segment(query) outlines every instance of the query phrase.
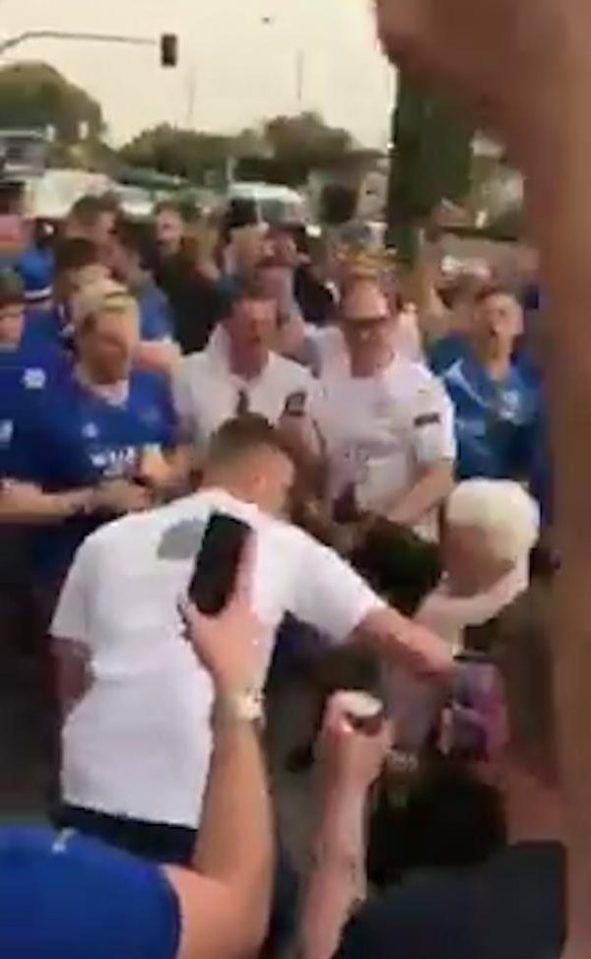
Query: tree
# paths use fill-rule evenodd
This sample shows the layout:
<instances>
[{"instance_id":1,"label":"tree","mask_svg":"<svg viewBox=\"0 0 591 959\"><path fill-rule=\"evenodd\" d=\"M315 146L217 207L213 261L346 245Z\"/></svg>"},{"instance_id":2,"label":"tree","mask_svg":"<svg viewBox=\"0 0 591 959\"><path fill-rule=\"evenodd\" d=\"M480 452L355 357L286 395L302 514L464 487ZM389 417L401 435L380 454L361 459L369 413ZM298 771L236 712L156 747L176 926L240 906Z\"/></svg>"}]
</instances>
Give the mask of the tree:
<instances>
[{"instance_id":1,"label":"tree","mask_svg":"<svg viewBox=\"0 0 591 959\"><path fill-rule=\"evenodd\" d=\"M124 161L131 165L151 168L164 173L185 178L197 183L203 182L208 173L223 171L228 161L240 152L240 137L236 137L198 132L176 128L169 124L162 124L142 132L121 150L121 155Z\"/></svg>"},{"instance_id":2,"label":"tree","mask_svg":"<svg viewBox=\"0 0 591 959\"><path fill-rule=\"evenodd\" d=\"M329 166L339 161L356 146L353 139L346 130L326 125L320 116L313 112L307 112L295 117L278 117L270 121L265 125L263 133L275 159L279 162L289 161L302 163L309 168Z\"/></svg>"},{"instance_id":3,"label":"tree","mask_svg":"<svg viewBox=\"0 0 591 959\"><path fill-rule=\"evenodd\" d=\"M11 65L0 69L0 126L7 128L42 128L53 127L57 144L65 146L76 144L84 127L89 139L98 139L104 130L102 110L99 104L83 90L65 79L57 70L42 62L30 62Z\"/></svg>"}]
</instances>

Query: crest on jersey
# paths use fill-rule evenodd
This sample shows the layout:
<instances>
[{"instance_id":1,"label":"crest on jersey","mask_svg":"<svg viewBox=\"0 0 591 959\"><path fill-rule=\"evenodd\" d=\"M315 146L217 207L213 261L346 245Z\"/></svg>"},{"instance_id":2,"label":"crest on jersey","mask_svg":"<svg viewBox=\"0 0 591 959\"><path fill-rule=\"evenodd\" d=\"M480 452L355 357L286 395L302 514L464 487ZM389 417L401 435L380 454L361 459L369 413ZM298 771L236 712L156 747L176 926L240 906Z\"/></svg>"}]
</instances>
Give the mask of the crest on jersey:
<instances>
[{"instance_id":1,"label":"crest on jersey","mask_svg":"<svg viewBox=\"0 0 591 959\"><path fill-rule=\"evenodd\" d=\"M24 371L23 378L23 383L26 389L35 390L45 389L47 378L45 371L40 368L29 368Z\"/></svg>"},{"instance_id":2,"label":"crest on jersey","mask_svg":"<svg viewBox=\"0 0 591 959\"><path fill-rule=\"evenodd\" d=\"M92 440L97 439L99 435L99 431L97 426L94 422L89 422L84 425L82 429L82 435L85 439Z\"/></svg>"}]
</instances>

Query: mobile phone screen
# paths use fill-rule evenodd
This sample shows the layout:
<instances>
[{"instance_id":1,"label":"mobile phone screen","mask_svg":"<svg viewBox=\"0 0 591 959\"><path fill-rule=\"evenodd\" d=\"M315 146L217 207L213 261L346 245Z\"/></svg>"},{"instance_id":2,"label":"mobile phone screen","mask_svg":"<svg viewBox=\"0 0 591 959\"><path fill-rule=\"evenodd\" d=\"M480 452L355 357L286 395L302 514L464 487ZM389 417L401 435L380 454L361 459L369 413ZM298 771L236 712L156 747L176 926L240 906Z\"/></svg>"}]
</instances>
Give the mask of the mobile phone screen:
<instances>
[{"instance_id":1,"label":"mobile phone screen","mask_svg":"<svg viewBox=\"0 0 591 959\"><path fill-rule=\"evenodd\" d=\"M251 529L248 525L233 517L218 513L212 515L205 532L195 563L194 571L189 587L189 597L203 614L213 616L218 615L226 606L233 592L237 573Z\"/></svg>"}]
</instances>

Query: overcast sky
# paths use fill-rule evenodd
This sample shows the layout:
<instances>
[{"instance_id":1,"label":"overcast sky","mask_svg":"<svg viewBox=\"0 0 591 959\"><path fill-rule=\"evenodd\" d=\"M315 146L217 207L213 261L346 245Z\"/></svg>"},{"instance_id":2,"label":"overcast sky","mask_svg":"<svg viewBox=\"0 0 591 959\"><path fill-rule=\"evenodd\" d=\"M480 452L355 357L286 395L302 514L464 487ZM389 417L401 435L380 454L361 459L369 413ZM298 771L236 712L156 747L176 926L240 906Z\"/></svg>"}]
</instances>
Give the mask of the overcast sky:
<instances>
[{"instance_id":1,"label":"overcast sky","mask_svg":"<svg viewBox=\"0 0 591 959\"><path fill-rule=\"evenodd\" d=\"M365 145L382 145L387 141L388 109L393 87L392 73L376 46L369 0L0 0L0 38L31 29L77 30L155 36L164 31L178 32L181 45L181 63L177 71L160 70L156 51L59 41L34 41L21 46L8 59L45 59L101 101L112 141L120 142L147 125L165 121L207 129L235 130L279 113L295 113L298 108L298 58L303 64L302 108L319 110L330 122L348 127ZM262 18L272 16L273 24L265 27Z\"/></svg>"}]
</instances>

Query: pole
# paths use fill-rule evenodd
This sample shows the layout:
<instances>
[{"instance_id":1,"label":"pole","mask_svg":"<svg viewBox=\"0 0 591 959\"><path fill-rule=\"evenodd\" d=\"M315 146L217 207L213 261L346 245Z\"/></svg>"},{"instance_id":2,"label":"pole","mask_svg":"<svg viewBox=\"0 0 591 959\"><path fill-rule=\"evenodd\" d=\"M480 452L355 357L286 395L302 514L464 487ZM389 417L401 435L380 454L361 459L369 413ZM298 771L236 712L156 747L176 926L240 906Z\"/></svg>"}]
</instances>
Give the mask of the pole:
<instances>
[{"instance_id":1,"label":"pole","mask_svg":"<svg viewBox=\"0 0 591 959\"><path fill-rule=\"evenodd\" d=\"M122 44L149 47L157 47L157 40L147 38L95 33L58 31L50 30L31 30L0 42L0 56L29 40L44 39L53 39Z\"/></svg>"},{"instance_id":2,"label":"pole","mask_svg":"<svg viewBox=\"0 0 591 959\"><path fill-rule=\"evenodd\" d=\"M303 109L305 82L305 54L304 50L300 48L297 52L296 57L296 98L298 110L301 113Z\"/></svg>"}]
</instances>

